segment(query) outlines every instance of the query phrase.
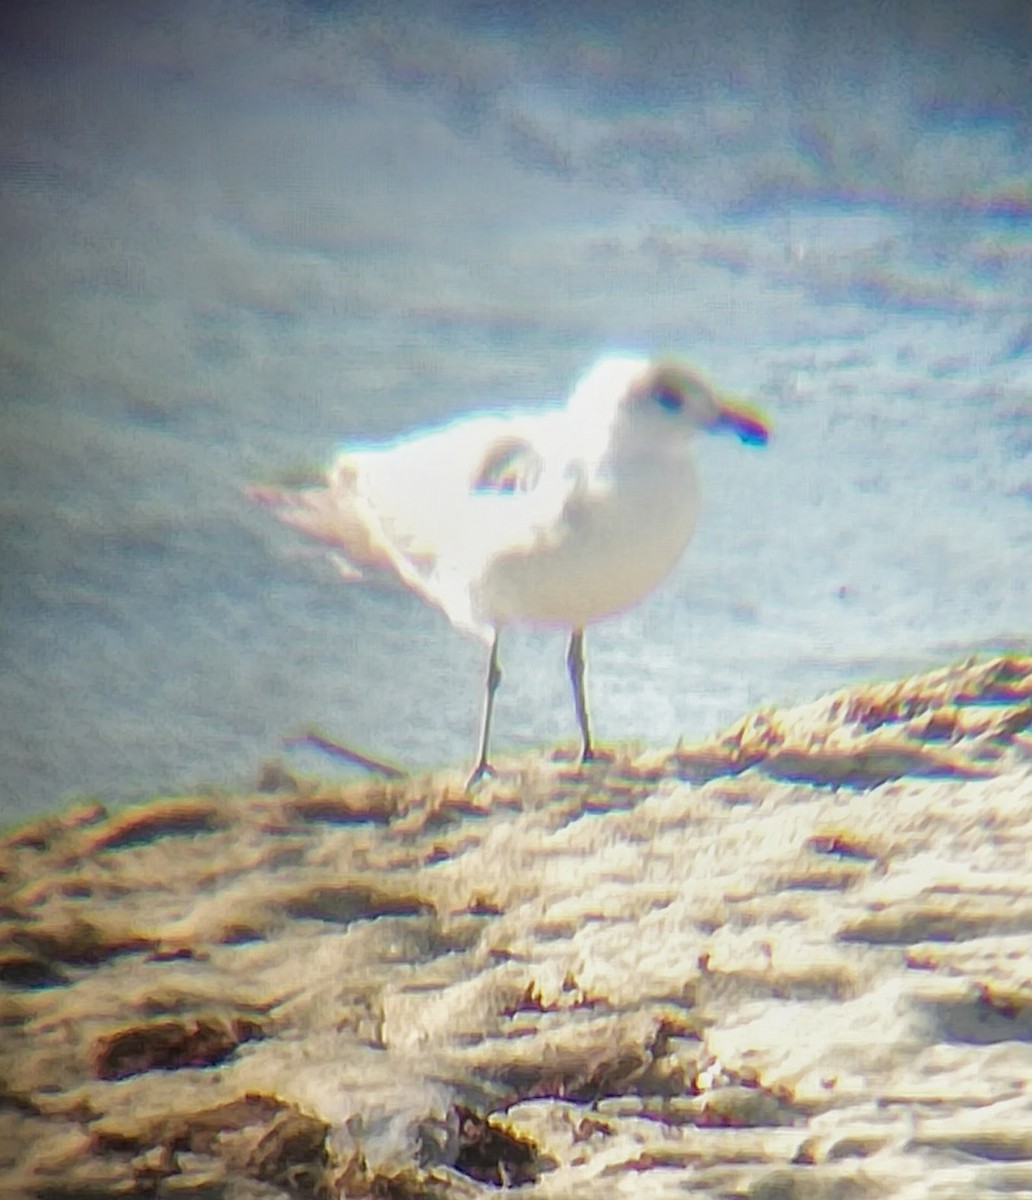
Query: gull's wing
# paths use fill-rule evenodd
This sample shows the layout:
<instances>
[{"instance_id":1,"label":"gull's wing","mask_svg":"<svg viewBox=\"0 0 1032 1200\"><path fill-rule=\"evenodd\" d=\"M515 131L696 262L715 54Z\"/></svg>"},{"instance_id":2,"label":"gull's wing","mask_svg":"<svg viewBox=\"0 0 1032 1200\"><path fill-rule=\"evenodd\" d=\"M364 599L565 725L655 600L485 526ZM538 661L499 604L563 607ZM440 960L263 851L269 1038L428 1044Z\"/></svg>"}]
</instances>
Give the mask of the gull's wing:
<instances>
[{"instance_id":1,"label":"gull's wing","mask_svg":"<svg viewBox=\"0 0 1032 1200\"><path fill-rule=\"evenodd\" d=\"M431 603L441 607L455 624L483 635L485 628L472 614L471 590L486 562L497 554L528 547L555 536L577 472L570 470L564 411L535 414L483 415L462 419L436 430L381 446L344 450L331 465L325 486L297 490L252 488L251 497L273 508L282 520L343 553L343 574L356 578L363 569L388 570Z\"/></svg>"},{"instance_id":2,"label":"gull's wing","mask_svg":"<svg viewBox=\"0 0 1032 1200\"><path fill-rule=\"evenodd\" d=\"M510 455L522 446L528 456L527 474L532 473L533 447L526 437L518 438L511 430L514 421L496 415L467 419L425 434L378 446L345 449L334 459L322 484L297 488L255 484L247 490L251 499L274 510L279 519L315 539L344 552L355 567L389 568L396 553L418 560L434 558L471 492L504 488Z\"/></svg>"}]
</instances>

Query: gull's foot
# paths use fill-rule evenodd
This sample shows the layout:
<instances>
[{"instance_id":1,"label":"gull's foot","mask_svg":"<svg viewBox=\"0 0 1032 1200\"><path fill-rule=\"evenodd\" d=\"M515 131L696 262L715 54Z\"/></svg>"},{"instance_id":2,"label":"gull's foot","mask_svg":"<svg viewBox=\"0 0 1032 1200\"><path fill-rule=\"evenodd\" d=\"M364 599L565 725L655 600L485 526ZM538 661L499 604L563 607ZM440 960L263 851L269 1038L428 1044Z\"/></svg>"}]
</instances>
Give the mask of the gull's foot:
<instances>
[{"instance_id":1,"label":"gull's foot","mask_svg":"<svg viewBox=\"0 0 1032 1200\"><path fill-rule=\"evenodd\" d=\"M556 748L551 754L552 761L568 764L573 764L578 767L589 766L595 763L610 763L614 761L616 756L614 752L591 745L586 748L573 749L564 747Z\"/></svg>"},{"instance_id":2,"label":"gull's foot","mask_svg":"<svg viewBox=\"0 0 1032 1200\"><path fill-rule=\"evenodd\" d=\"M494 767L488 761L481 761L474 770L467 781L465 787L465 791L470 791L485 777L496 777L497 773Z\"/></svg>"}]
</instances>

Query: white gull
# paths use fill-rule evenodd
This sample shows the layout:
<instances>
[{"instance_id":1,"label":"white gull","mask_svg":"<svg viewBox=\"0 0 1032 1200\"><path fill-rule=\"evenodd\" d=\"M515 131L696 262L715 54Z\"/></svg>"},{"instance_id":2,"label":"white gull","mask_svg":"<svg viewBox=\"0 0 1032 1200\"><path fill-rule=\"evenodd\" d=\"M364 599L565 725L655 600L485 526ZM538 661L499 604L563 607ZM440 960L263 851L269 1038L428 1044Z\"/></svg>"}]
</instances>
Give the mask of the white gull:
<instances>
[{"instance_id":1,"label":"white gull","mask_svg":"<svg viewBox=\"0 0 1032 1200\"><path fill-rule=\"evenodd\" d=\"M584 687L584 630L588 624L626 609L642 599L669 573L695 530L700 502L690 446L697 431L732 431L749 444L765 445L769 430L756 411L728 402L684 362L668 358L606 357L587 372L563 409L474 415L388 443L346 448L336 457L320 486L298 489L261 486L250 489L250 496L273 509L282 520L334 548L345 579L361 579L364 572L389 573L446 615L456 627L484 639L490 652L477 758L469 785L491 771L488 754L494 696L501 678L498 653L500 628L515 621L570 630L567 660L582 743L581 762L595 757Z\"/></svg>"}]
</instances>

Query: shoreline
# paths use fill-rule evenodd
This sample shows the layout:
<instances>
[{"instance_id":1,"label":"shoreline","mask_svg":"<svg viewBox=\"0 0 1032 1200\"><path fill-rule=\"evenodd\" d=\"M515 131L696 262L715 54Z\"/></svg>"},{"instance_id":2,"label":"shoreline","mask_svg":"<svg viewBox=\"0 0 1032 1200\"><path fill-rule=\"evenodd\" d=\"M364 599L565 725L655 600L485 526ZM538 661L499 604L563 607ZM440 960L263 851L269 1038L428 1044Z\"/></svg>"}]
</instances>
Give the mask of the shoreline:
<instances>
[{"instance_id":1,"label":"shoreline","mask_svg":"<svg viewBox=\"0 0 1032 1200\"><path fill-rule=\"evenodd\" d=\"M278 791L157 799L114 811L86 802L0 835L0 1062L0 1179L10 1196L155 1195L470 1197L521 1184L533 1196L641 1195L649 1186L747 1196L994 1194L1032 1186L1032 656L1012 654L837 693L807 705L750 714L710 741L665 752L621 752L584 770L545 756L500 761L501 775L466 795L461 771L332 785L280 775Z\"/></svg>"}]
</instances>

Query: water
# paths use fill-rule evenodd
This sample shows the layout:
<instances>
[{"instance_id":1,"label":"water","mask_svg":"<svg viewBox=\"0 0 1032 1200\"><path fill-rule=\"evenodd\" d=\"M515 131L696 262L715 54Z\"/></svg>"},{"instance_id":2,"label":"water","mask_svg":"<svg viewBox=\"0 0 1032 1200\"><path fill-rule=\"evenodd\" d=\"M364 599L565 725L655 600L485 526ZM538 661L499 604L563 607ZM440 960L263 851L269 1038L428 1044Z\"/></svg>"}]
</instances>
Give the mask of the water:
<instances>
[{"instance_id":1,"label":"water","mask_svg":"<svg viewBox=\"0 0 1032 1200\"><path fill-rule=\"evenodd\" d=\"M503 23L488 6L422 8L392 19L359 7L229 4L35 7L7 20L0 77L0 280L0 820L11 822L80 794L120 799L211 784L247 784L288 734L313 724L352 745L411 766L466 765L473 751L484 651L404 593L341 586L330 564L241 498L244 484L320 465L340 441L386 435L482 406L554 402L601 351L682 349L722 386L757 399L774 422L776 439L764 453L708 438L698 450L706 506L700 531L674 577L643 606L589 633L589 687L599 736L661 744L706 735L754 704L802 700L830 687L931 665L978 648L1028 644L1032 625L1032 99L1024 69L1032 28L1022 6L907 5L886 28L881 6L689 5L677 16L584 7ZM496 723L499 750L575 741L559 635L509 632ZM298 770L333 770L323 759L292 752Z\"/></svg>"}]
</instances>

